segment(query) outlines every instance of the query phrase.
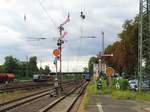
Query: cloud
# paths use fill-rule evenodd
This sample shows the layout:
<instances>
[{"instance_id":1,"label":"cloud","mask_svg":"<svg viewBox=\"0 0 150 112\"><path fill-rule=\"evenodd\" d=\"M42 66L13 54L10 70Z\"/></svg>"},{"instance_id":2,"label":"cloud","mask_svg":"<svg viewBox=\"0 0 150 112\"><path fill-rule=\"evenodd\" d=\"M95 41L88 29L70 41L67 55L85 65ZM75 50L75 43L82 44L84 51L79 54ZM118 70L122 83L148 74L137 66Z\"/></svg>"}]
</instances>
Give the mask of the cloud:
<instances>
[{"instance_id":1,"label":"cloud","mask_svg":"<svg viewBox=\"0 0 150 112\"><path fill-rule=\"evenodd\" d=\"M117 35L121 30L123 22L127 19L131 19L138 14L138 4L139 4L137 0L108 0L110 1L102 0L0 0L0 40L1 38L0 44L1 50L0 48L0 53L2 57L4 57L10 54L21 59L25 59L26 55L27 56L37 55L38 59L43 58L49 57L52 64L53 62L53 57L52 53L53 49L57 48L56 44L56 40L52 39L59 36L58 27L67 17L69 11L71 21L65 25L65 30L69 33L64 39L68 41L64 43L63 53L63 57L67 59L71 58L72 63L72 70L77 67L74 67L76 59L72 57L76 57L82 60L81 61L85 58L84 63L83 61L82 66L87 66L87 61L89 57L97 54L101 49L101 31L103 30L105 33L105 46L106 46L118 40ZM96 39L81 39L81 32L83 36L96 36ZM43 38L47 38L48 39L39 41L28 41L29 38ZM84 11L86 18L84 21L80 18L80 11ZM1 64L4 60L4 58L0 58ZM24 21L24 15L27 18ZM76 68L79 70L82 68Z\"/></svg>"}]
</instances>

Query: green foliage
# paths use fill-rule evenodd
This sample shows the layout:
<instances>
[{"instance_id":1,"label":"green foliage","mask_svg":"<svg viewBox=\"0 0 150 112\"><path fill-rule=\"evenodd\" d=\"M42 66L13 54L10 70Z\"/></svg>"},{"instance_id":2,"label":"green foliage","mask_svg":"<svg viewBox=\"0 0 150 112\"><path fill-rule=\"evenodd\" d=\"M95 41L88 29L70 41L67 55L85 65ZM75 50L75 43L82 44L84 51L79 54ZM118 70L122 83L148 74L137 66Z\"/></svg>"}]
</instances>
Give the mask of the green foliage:
<instances>
[{"instance_id":1,"label":"green foliage","mask_svg":"<svg viewBox=\"0 0 150 112\"><path fill-rule=\"evenodd\" d=\"M96 86L96 81L92 81L94 80L90 81L88 85L86 90L86 94L83 100L84 109L85 108L87 108L87 106L90 102L90 99L91 95L98 94L99 92L99 91Z\"/></svg>"},{"instance_id":2,"label":"green foliage","mask_svg":"<svg viewBox=\"0 0 150 112\"><path fill-rule=\"evenodd\" d=\"M90 81L89 85L87 87L87 92L89 96L94 94L98 94L99 92L99 91L96 86L96 81Z\"/></svg>"},{"instance_id":3,"label":"green foliage","mask_svg":"<svg viewBox=\"0 0 150 112\"><path fill-rule=\"evenodd\" d=\"M36 56L30 57L28 64L28 72L29 70L28 75L32 77L32 75L37 73L38 72L37 61L37 57Z\"/></svg>"},{"instance_id":4,"label":"green foliage","mask_svg":"<svg viewBox=\"0 0 150 112\"><path fill-rule=\"evenodd\" d=\"M81 74L75 75L77 74L67 74L63 76L63 80L82 80L83 79L83 75Z\"/></svg>"},{"instance_id":5,"label":"green foliage","mask_svg":"<svg viewBox=\"0 0 150 112\"><path fill-rule=\"evenodd\" d=\"M86 67L84 67L83 70L83 72L89 72L89 69Z\"/></svg>"},{"instance_id":6,"label":"green foliage","mask_svg":"<svg viewBox=\"0 0 150 112\"><path fill-rule=\"evenodd\" d=\"M105 50L106 53L112 53L115 55L111 58L106 58L106 60L107 64L111 64L117 72L123 73L121 72L126 72L133 75L135 72L137 68L138 51L138 24L137 17L133 20L126 20L124 24L123 25L122 30L119 34L120 41L115 42L113 45L109 45Z\"/></svg>"},{"instance_id":7,"label":"green foliage","mask_svg":"<svg viewBox=\"0 0 150 112\"><path fill-rule=\"evenodd\" d=\"M39 73L43 74L47 74L48 75L51 71L49 67L49 66L46 65L45 68L46 69L44 69L40 67L39 72Z\"/></svg>"},{"instance_id":8,"label":"green foliage","mask_svg":"<svg viewBox=\"0 0 150 112\"><path fill-rule=\"evenodd\" d=\"M123 99L134 100L136 98L136 94L135 93L128 90L126 91L116 90L112 90L111 92L111 96L118 99Z\"/></svg>"},{"instance_id":9,"label":"green foliage","mask_svg":"<svg viewBox=\"0 0 150 112\"><path fill-rule=\"evenodd\" d=\"M31 79L33 75L34 74L39 72L39 70L37 66L37 58L36 56L30 57L29 61L21 61L17 59L12 56L7 56L6 58L5 56L5 61L3 65L0 66L0 73L13 73L15 74L17 79L26 80ZM50 68L47 66L46 65L44 72L44 73L48 73L50 72Z\"/></svg>"},{"instance_id":10,"label":"green foliage","mask_svg":"<svg viewBox=\"0 0 150 112\"><path fill-rule=\"evenodd\" d=\"M126 88L127 80L121 79L120 78L119 83L122 83L122 87L124 87L122 89L118 90L113 87L111 88L107 88L106 84L106 80L102 80L102 89L98 90L96 87L96 81L92 80L92 82L91 80L87 87L85 96L83 100L84 107L86 108L88 104L89 106L90 101L91 100L89 100L92 95L98 94L102 93L100 94L107 94L113 97L114 98L120 99L135 100L139 100L150 101L150 95L149 91L148 93L143 92L142 94L142 92L140 93L132 91L126 90L125 90ZM113 83L117 82L117 80L115 79L113 79Z\"/></svg>"},{"instance_id":11,"label":"green foliage","mask_svg":"<svg viewBox=\"0 0 150 112\"><path fill-rule=\"evenodd\" d=\"M120 86L122 90L127 90L129 85L128 82L128 80L124 80L126 79L120 81Z\"/></svg>"},{"instance_id":12,"label":"green foliage","mask_svg":"<svg viewBox=\"0 0 150 112\"><path fill-rule=\"evenodd\" d=\"M19 62L16 58L11 57L13 56L8 56L6 57L5 58L5 62L3 66L4 68L4 72L7 73L15 73L16 72L15 69L16 71L19 67L18 68Z\"/></svg>"},{"instance_id":13,"label":"green foliage","mask_svg":"<svg viewBox=\"0 0 150 112\"><path fill-rule=\"evenodd\" d=\"M117 88L115 87L117 82L119 83L121 91L122 90L127 90L129 85L128 82L128 80L126 79L120 79L118 80L115 78L112 79L112 84L113 88Z\"/></svg>"},{"instance_id":14,"label":"green foliage","mask_svg":"<svg viewBox=\"0 0 150 112\"><path fill-rule=\"evenodd\" d=\"M49 67L49 66L46 65L45 68L45 74L49 74L51 71Z\"/></svg>"},{"instance_id":15,"label":"green foliage","mask_svg":"<svg viewBox=\"0 0 150 112\"><path fill-rule=\"evenodd\" d=\"M127 90L126 91L118 90L112 90L109 94L113 97L119 99L135 100L139 100L150 101L150 93L148 92L144 92L138 93L140 92L135 92Z\"/></svg>"},{"instance_id":16,"label":"green foliage","mask_svg":"<svg viewBox=\"0 0 150 112\"><path fill-rule=\"evenodd\" d=\"M128 84L127 80L122 79L120 80L119 81L120 86L121 84L121 89L117 89L116 90L115 85L117 81L116 79L113 79L112 84L113 82L113 86L111 88L107 88L107 86L103 86L101 93L104 94L108 94L114 98L121 99L136 100L141 100L150 101L150 93L148 92L141 92L141 93L128 90ZM106 84L105 80L104 79L103 83Z\"/></svg>"}]
</instances>

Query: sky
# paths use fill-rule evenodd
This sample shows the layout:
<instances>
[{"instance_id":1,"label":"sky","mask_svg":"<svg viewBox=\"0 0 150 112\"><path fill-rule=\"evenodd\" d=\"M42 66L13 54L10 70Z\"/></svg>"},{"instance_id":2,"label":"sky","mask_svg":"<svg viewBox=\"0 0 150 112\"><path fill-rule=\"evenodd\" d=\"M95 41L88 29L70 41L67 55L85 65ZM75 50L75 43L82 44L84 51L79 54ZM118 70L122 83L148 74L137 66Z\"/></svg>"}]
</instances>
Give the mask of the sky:
<instances>
[{"instance_id":1,"label":"sky","mask_svg":"<svg viewBox=\"0 0 150 112\"><path fill-rule=\"evenodd\" d=\"M28 59L28 57L33 56L37 56L38 60L38 66L43 66L47 65L50 66L51 70L54 71L55 67L53 63L54 58L53 53L52 55L53 50L57 48L56 41L59 36L58 26L66 20L69 12L70 17L70 21L64 27L68 34L64 37L65 42L63 46L62 58L63 62L63 71L82 71L83 67L87 66L89 58L96 55L101 49L101 32L104 31L105 35L105 47L110 44L118 40L118 33L121 32L124 21L128 19L132 19L138 14L139 4L139 0L0 0L0 64L4 64L4 58L9 55L11 55L23 61ZM46 38L45 40L35 41L30 41L31 38ZM83 21L80 16L82 10L86 17ZM91 38L81 38L81 36L93 36L98 37L93 39Z\"/></svg>"}]
</instances>

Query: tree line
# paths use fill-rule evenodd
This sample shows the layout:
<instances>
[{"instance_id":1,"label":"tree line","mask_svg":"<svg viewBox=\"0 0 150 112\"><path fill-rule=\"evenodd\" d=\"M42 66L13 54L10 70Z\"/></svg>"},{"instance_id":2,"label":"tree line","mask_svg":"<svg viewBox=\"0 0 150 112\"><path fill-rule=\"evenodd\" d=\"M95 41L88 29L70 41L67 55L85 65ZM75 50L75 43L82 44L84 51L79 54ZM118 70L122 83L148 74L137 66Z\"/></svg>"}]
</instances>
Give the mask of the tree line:
<instances>
[{"instance_id":1,"label":"tree line","mask_svg":"<svg viewBox=\"0 0 150 112\"><path fill-rule=\"evenodd\" d=\"M105 60L107 64L113 66L116 71L120 73L125 72L131 75L137 74L138 60L138 17L133 18L135 19L130 20L126 20L123 25L122 27L122 31L118 34L118 37L120 40L116 42L111 45L110 45L105 49L105 53L113 53L114 56L111 58L106 58Z\"/></svg>"},{"instance_id":2,"label":"tree line","mask_svg":"<svg viewBox=\"0 0 150 112\"><path fill-rule=\"evenodd\" d=\"M126 72L128 74L132 75L137 74L138 60L138 17L133 18L135 19L130 20L126 20L122 26L122 30L118 35L119 40L110 45L108 45L105 49L105 53L113 53L114 56L113 57L109 57L105 58L105 63L106 61L107 66L112 66L115 70L115 71L119 73ZM91 57L89 61L89 69L90 73L93 73L93 63L98 63L98 59L95 57Z\"/></svg>"},{"instance_id":3,"label":"tree line","mask_svg":"<svg viewBox=\"0 0 150 112\"><path fill-rule=\"evenodd\" d=\"M29 61L20 61L19 59L15 58L12 56L6 56L5 59L4 64L0 66L0 73L13 73L15 74L17 78L29 77L29 78L33 76L33 74L39 74L37 73L44 74L49 74L51 71L49 67L50 66L45 66L45 68L44 69L40 67L39 69L37 66L37 57L35 56L29 58Z\"/></svg>"}]
</instances>

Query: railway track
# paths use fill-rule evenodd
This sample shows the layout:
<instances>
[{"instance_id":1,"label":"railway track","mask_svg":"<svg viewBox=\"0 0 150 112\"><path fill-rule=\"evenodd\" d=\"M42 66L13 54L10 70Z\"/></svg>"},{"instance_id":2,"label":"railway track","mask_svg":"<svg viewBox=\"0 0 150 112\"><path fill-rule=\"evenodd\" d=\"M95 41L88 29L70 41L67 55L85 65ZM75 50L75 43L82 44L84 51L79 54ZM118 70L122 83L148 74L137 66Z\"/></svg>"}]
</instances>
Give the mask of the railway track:
<instances>
[{"instance_id":1,"label":"railway track","mask_svg":"<svg viewBox=\"0 0 150 112\"><path fill-rule=\"evenodd\" d=\"M29 82L27 83L28 82L25 83L13 84L13 82L11 86L10 84L2 87L0 87L0 93L7 92L12 92L18 90L27 90L36 89L37 88L50 86L54 84L54 82ZM67 80L66 83L68 82Z\"/></svg>"},{"instance_id":2,"label":"railway track","mask_svg":"<svg viewBox=\"0 0 150 112\"><path fill-rule=\"evenodd\" d=\"M10 87L0 88L0 93L9 92L17 91L18 90L29 90L42 87L46 87L54 84L52 83L38 83L36 84L27 84L18 86Z\"/></svg>"},{"instance_id":3,"label":"railway track","mask_svg":"<svg viewBox=\"0 0 150 112\"><path fill-rule=\"evenodd\" d=\"M0 112L5 112L9 110L13 109L24 104L28 103L37 99L43 97L47 95L53 94L54 92L54 88L50 88L52 89L47 90L49 89L41 91L31 95L24 97L20 98L10 101L3 103L0 104ZM64 88L73 83L74 82L69 82L64 84L63 83Z\"/></svg>"},{"instance_id":4,"label":"railway track","mask_svg":"<svg viewBox=\"0 0 150 112\"><path fill-rule=\"evenodd\" d=\"M84 91L88 83L86 82L83 83L76 87L72 89L69 93L64 96L62 96L46 106L40 109L38 112L69 112L72 108L76 102L82 94Z\"/></svg>"}]
</instances>

